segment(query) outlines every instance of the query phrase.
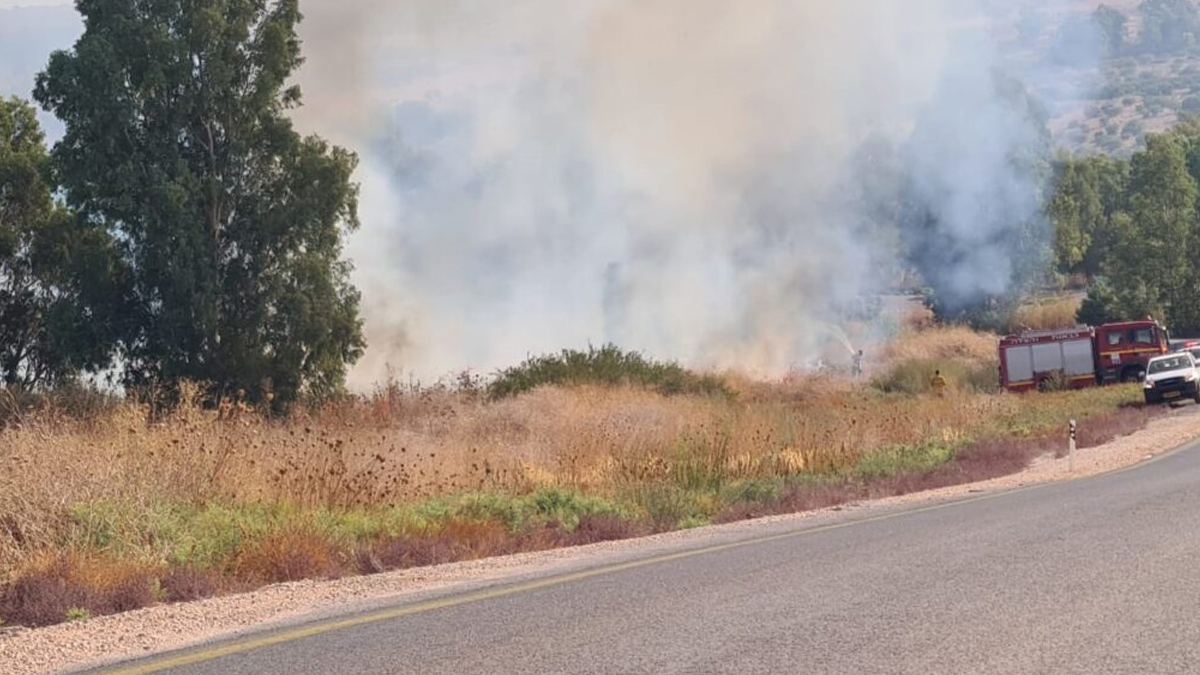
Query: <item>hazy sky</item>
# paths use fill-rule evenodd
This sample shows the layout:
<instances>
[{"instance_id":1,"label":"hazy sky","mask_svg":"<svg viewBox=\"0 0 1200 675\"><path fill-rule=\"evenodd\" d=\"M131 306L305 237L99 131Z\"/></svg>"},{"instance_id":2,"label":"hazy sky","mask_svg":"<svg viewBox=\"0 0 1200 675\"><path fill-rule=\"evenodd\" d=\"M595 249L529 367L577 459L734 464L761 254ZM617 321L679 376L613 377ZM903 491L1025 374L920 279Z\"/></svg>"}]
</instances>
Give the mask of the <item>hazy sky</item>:
<instances>
[{"instance_id":1,"label":"hazy sky","mask_svg":"<svg viewBox=\"0 0 1200 675\"><path fill-rule=\"evenodd\" d=\"M61 5L69 5L72 3L62 0L0 0L0 9L4 9L16 7L40 6Z\"/></svg>"},{"instance_id":2,"label":"hazy sky","mask_svg":"<svg viewBox=\"0 0 1200 675\"><path fill-rule=\"evenodd\" d=\"M43 69L52 51L70 47L82 29L81 20L71 3L58 0L0 0L0 96L16 95L30 100L36 74ZM58 136L62 130L61 124L50 115L43 113L39 117L51 138Z\"/></svg>"}]
</instances>

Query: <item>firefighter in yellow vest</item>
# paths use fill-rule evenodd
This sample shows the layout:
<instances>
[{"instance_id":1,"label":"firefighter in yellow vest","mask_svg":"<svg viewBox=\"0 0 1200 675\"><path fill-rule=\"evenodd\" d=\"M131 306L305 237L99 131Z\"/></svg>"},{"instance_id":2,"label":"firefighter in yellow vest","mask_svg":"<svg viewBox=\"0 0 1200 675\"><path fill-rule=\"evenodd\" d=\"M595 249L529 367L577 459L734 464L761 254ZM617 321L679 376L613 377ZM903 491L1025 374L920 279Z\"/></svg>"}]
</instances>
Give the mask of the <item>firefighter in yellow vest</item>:
<instances>
[{"instance_id":1,"label":"firefighter in yellow vest","mask_svg":"<svg viewBox=\"0 0 1200 675\"><path fill-rule=\"evenodd\" d=\"M940 397L943 396L947 387L947 380L938 369L931 380L931 390L935 395Z\"/></svg>"}]
</instances>

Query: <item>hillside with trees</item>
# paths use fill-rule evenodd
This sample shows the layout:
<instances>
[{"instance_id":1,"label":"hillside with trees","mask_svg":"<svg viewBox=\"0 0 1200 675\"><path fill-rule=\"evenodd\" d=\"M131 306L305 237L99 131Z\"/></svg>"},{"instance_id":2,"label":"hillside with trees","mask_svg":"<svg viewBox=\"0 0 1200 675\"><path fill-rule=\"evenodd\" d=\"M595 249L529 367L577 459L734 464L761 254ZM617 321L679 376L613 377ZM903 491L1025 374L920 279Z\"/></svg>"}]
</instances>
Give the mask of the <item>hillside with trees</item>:
<instances>
[{"instance_id":1,"label":"hillside with trees","mask_svg":"<svg viewBox=\"0 0 1200 675\"><path fill-rule=\"evenodd\" d=\"M1057 187L1048 209L1055 224L1057 265L1060 272L1086 275L1091 281L1090 292L1079 319L1091 323L1151 316L1162 317L1176 334L1200 335L1200 202L1200 123L1188 120L1167 133L1147 136L1145 148L1126 159L1098 156L1061 158L1056 164Z\"/></svg>"},{"instance_id":2,"label":"hillside with trees","mask_svg":"<svg viewBox=\"0 0 1200 675\"><path fill-rule=\"evenodd\" d=\"M1053 29L1044 28L1045 15L1027 6L1021 14L1034 29L1033 40L1042 40L1044 45L1025 37L1021 43L1026 49L1045 52L1044 58L1063 67L1087 70L1098 69L1094 76L1084 78L1083 93L1089 104L1083 108L1073 106L1051 124L1060 144L1077 151L1128 154L1144 145L1146 134L1164 132L1185 117L1200 113L1200 10L1193 0L1144 0L1140 2L1112 2L1100 5L1091 13L1071 13Z\"/></svg>"}]
</instances>

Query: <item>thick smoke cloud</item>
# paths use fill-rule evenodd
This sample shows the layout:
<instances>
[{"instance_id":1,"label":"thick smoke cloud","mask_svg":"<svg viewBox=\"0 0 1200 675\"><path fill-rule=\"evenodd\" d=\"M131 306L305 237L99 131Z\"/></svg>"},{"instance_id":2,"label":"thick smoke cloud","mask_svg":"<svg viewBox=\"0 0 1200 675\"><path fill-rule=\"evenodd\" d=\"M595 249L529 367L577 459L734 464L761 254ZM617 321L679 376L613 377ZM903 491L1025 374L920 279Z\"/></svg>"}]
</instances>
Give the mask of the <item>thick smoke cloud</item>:
<instances>
[{"instance_id":1,"label":"thick smoke cloud","mask_svg":"<svg viewBox=\"0 0 1200 675\"><path fill-rule=\"evenodd\" d=\"M361 150L365 227L351 242L371 346L356 374L360 384L379 379L387 365L423 376L508 365L532 353L607 341L695 365L777 372L802 364L827 337L834 309L885 287L900 269L905 235L895 221L902 188L936 223L919 245L944 250L937 271L962 300L1006 291L1020 267L1008 242L1040 212L1040 175L1014 159L1042 132L1023 101L996 85L1002 65L986 10L962 0L757 0L513 0L420 0L325 2L307 4L304 126Z\"/></svg>"}]
</instances>

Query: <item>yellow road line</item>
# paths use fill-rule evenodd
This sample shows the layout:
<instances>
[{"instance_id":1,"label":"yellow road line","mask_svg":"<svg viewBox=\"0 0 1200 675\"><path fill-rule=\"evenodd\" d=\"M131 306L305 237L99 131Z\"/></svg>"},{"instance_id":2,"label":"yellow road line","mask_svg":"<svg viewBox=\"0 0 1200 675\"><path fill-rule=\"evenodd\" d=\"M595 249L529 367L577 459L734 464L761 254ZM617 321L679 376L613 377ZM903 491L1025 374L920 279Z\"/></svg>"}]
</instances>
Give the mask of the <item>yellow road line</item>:
<instances>
[{"instance_id":1,"label":"yellow road line","mask_svg":"<svg viewBox=\"0 0 1200 675\"><path fill-rule=\"evenodd\" d=\"M207 662L225 657L304 639L336 631L489 600L497 599L644 567L672 562L726 551L905 517L994 499L1050 486L1055 483L1042 483L1009 490L861 519L700 548L596 568L535 581L470 593L464 595L419 603L403 607L372 612L349 618L332 620L233 643L206 648L140 664L99 671L103 675L148 675L170 669ZM1158 461L1193 446L1187 444L1149 460L1088 478L1121 473Z\"/></svg>"}]
</instances>

